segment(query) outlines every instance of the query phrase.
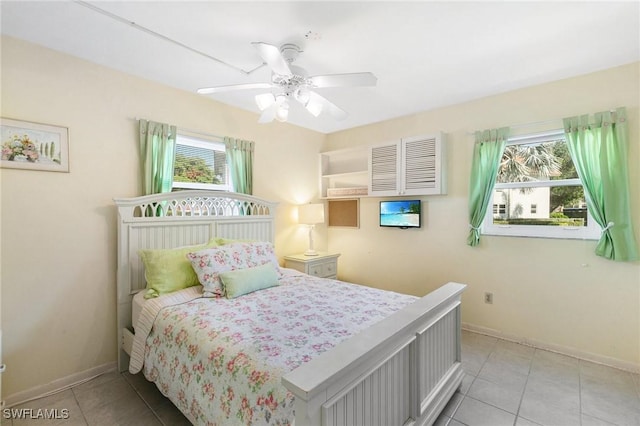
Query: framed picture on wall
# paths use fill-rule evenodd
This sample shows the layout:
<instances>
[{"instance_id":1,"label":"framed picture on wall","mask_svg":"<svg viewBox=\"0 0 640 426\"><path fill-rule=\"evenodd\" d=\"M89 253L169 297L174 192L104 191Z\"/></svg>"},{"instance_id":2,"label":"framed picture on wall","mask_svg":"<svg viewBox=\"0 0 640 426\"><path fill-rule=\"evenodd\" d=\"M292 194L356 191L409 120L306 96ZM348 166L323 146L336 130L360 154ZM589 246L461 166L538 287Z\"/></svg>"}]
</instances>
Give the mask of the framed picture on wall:
<instances>
[{"instance_id":1,"label":"framed picture on wall","mask_svg":"<svg viewBox=\"0 0 640 426\"><path fill-rule=\"evenodd\" d=\"M69 172L69 145L68 128L5 118L0 118L0 144L1 152L0 167L4 168L64 172Z\"/></svg>"}]
</instances>

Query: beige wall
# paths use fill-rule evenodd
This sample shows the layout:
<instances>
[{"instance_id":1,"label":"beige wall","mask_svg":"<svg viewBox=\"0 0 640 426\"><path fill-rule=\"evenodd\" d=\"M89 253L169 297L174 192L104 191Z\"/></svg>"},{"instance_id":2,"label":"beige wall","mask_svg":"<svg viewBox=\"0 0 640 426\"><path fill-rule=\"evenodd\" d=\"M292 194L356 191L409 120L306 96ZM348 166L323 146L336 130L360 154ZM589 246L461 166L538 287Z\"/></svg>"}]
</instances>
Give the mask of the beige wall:
<instances>
[{"instance_id":1,"label":"beige wall","mask_svg":"<svg viewBox=\"0 0 640 426\"><path fill-rule=\"evenodd\" d=\"M255 195L279 202L276 244L278 255L304 250L307 242L305 231L295 224L293 204L306 202L317 195L317 175L314 166L325 135L284 124L258 125L257 115L219 104L199 95L173 89L10 38L2 38L1 116L68 127L70 134L70 174L4 169L0 170L2 207L1 258L3 351L8 370L3 376L3 392L7 397L116 360L115 276L116 270L116 212L112 198L139 195L140 179L135 116L171 123L183 128L253 140L256 144L254 177ZM281 167L283 157L294 160Z\"/></svg>"},{"instance_id":2,"label":"beige wall","mask_svg":"<svg viewBox=\"0 0 640 426\"><path fill-rule=\"evenodd\" d=\"M640 364L640 265L608 262L593 255L594 242L485 237L478 249L466 247L468 186L473 130L496 126L542 121L624 105L629 108L631 131L632 208L639 217L638 64L385 122L327 136L284 124L258 125L256 115L219 104L204 97L163 86L13 39L2 37L1 116L70 127L70 174L1 169L1 254L3 351L8 370L3 376L5 397L39 387L73 374L116 361L115 300L116 212L111 198L138 195L140 180L134 116L173 123L180 127L256 141L255 194L279 202L276 244L279 256L306 249L307 231L295 225L295 204L307 202L317 195L317 152L441 130L449 135L449 195L425 198L425 226L417 232L377 228L378 199L361 199L361 229L317 228L317 247L341 251L340 272L343 279L420 295L452 280L470 284L464 298L463 321L510 335L620 360L636 366ZM493 291L494 305L482 304L482 293ZM283 158L294 160L281 167Z\"/></svg>"},{"instance_id":3,"label":"beige wall","mask_svg":"<svg viewBox=\"0 0 640 426\"><path fill-rule=\"evenodd\" d=\"M484 236L479 247L471 248L465 244L468 231L467 201L473 144L473 131L487 128L541 122L545 124L515 128L520 133L562 127L560 118L626 106L629 114L631 200L636 238L640 242L640 195L638 186L640 170L639 115L639 67L638 63L584 76L529 88L329 135L325 149L331 150L441 131L448 135L448 195L424 197L424 227L419 230L380 229L377 223L379 199L361 199L360 229L328 228L329 250L341 252L339 270L342 279L421 296L449 280L469 284L463 298L463 322L520 340L537 343L572 353L640 370L640 262L621 263L604 260L592 254L596 243L589 241L496 237ZM483 303L483 292L494 292L494 304Z\"/></svg>"}]
</instances>

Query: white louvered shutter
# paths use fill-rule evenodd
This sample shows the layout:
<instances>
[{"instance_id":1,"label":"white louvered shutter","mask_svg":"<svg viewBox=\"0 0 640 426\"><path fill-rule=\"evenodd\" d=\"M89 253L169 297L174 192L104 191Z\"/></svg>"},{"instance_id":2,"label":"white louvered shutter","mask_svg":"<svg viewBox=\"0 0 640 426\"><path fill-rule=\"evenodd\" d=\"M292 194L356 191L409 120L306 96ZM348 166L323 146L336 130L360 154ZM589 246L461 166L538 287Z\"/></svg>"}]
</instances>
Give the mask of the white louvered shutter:
<instances>
[{"instance_id":1,"label":"white louvered shutter","mask_svg":"<svg viewBox=\"0 0 640 426\"><path fill-rule=\"evenodd\" d=\"M403 173L403 181L405 193L409 195L414 194L422 194L424 189L434 190L436 186L436 140L434 136L433 138L405 141L403 155L404 155L403 162L405 166Z\"/></svg>"},{"instance_id":2,"label":"white louvered shutter","mask_svg":"<svg viewBox=\"0 0 640 426\"><path fill-rule=\"evenodd\" d=\"M446 194L446 179L444 167L446 163L444 141L444 135L440 134L435 135L421 136L403 139L402 142L403 149L402 154L402 184L401 186L403 195L429 195Z\"/></svg>"},{"instance_id":3,"label":"white louvered shutter","mask_svg":"<svg viewBox=\"0 0 640 426\"><path fill-rule=\"evenodd\" d=\"M400 143L394 143L392 144L380 145L371 147L370 154L370 183L369 194L378 196L391 195L398 195L399 184L400 154Z\"/></svg>"},{"instance_id":4,"label":"white louvered shutter","mask_svg":"<svg viewBox=\"0 0 640 426\"><path fill-rule=\"evenodd\" d=\"M446 194L446 175L445 171L446 159L445 141L442 132L434 135L427 135L404 138L399 142L372 146L370 150L370 179L369 196L405 196Z\"/></svg>"}]
</instances>

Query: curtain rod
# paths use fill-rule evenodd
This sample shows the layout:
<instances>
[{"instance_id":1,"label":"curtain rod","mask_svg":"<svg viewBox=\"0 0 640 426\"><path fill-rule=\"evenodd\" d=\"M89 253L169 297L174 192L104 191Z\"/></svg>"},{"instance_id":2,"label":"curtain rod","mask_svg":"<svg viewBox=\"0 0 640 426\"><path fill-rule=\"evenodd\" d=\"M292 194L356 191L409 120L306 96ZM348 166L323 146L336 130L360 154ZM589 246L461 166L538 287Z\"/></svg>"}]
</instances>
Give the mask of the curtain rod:
<instances>
[{"instance_id":1,"label":"curtain rod","mask_svg":"<svg viewBox=\"0 0 640 426\"><path fill-rule=\"evenodd\" d=\"M559 128L563 128L562 119L556 119L552 120L547 120L535 122L517 124L513 125L505 126L500 126L496 128L504 127L507 127L511 129L515 129L519 128L536 126L548 124L559 124ZM474 135L476 131L468 131L467 134L472 135Z\"/></svg>"},{"instance_id":2,"label":"curtain rod","mask_svg":"<svg viewBox=\"0 0 640 426\"><path fill-rule=\"evenodd\" d=\"M560 128L564 128L563 119L554 119L552 120L547 120L535 122L518 124L507 126L500 126L503 127L509 127L510 129L514 129L533 126L543 125L547 124L558 123ZM476 131L470 132L468 130L467 134L474 135ZM610 114L618 111L616 110L609 110Z\"/></svg>"},{"instance_id":3,"label":"curtain rod","mask_svg":"<svg viewBox=\"0 0 640 426\"><path fill-rule=\"evenodd\" d=\"M210 133L194 130L189 129L178 126L175 127L178 129L178 132L183 131L187 133L219 139L224 140L224 136L222 136ZM137 121L143 120L150 121L154 121L143 118L135 117L133 117L129 119L131 119Z\"/></svg>"},{"instance_id":4,"label":"curtain rod","mask_svg":"<svg viewBox=\"0 0 640 426\"><path fill-rule=\"evenodd\" d=\"M560 128L563 128L562 119L556 119L552 120L547 120L535 122L527 123L523 123L509 126L507 127L514 128L518 128L535 126L549 124L558 123L560 124Z\"/></svg>"}]
</instances>

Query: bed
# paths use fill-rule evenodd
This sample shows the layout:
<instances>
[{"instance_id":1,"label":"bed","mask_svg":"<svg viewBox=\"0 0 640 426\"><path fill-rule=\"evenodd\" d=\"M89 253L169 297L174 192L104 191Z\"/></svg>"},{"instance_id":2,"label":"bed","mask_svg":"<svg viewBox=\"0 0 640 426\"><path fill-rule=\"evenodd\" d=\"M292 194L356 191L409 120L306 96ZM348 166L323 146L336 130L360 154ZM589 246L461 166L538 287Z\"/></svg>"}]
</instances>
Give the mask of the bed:
<instances>
[{"instance_id":1,"label":"bed","mask_svg":"<svg viewBox=\"0 0 640 426\"><path fill-rule=\"evenodd\" d=\"M114 200L118 207L118 250L117 297L118 363L120 371L142 370L194 424L219 423L226 415L229 424L368 425L420 425L433 423L462 381L460 345L460 302L464 284L449 283L420 298L314 277L277 267L278 284L231 299L223 297L202 298L203 287L195 286L147 300L141 295L147 284L139 250L163 250L200 245L214 240L230 246L273 244L276 204L249 195L211 191L181 191L173 193ZM216 370L212 349L200 350L205 335L234 342L248 340L262 344L227 355L226 364ZM221 370L246 378L245 387L258 388L258 399L240 397L246 390L235 390ZM285 333L279 343L259 325L270 322ZM181 334L180 320L195 323L204 331ZM338 306L328 303L316 310L333 294L345 304ZM335 330L331 319L338 313L346 315ZM226 391L226 400L238 400L236 407L220 405ZM227 330L225 325L237 324L246 331ZM180 355L169 354L169 346L179 346ZM304 315L313 318L314 323L306 324L301 319ZM187 388L196 382L199 396ZM258 334L249 336L242 333L252 329Z\"/></svg>"}]
</instances>

